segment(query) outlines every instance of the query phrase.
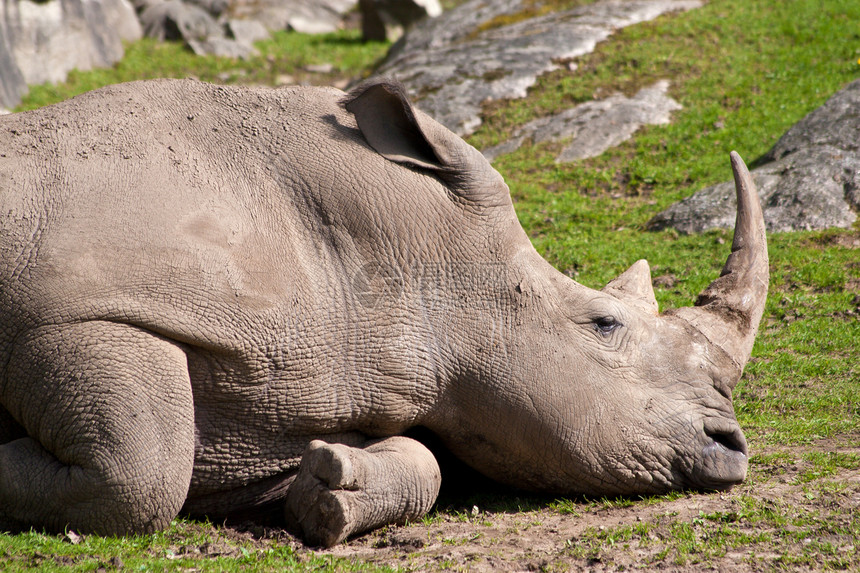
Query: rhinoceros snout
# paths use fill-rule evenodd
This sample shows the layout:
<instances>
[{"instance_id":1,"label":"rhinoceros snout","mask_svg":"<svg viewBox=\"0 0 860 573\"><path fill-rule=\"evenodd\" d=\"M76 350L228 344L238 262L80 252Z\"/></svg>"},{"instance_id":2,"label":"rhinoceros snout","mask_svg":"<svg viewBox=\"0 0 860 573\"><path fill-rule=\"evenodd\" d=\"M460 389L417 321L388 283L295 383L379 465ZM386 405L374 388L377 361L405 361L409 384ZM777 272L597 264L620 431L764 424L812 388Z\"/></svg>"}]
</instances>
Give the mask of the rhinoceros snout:
<instances>
[{"instance_id":1,"label":"rhinoceros snout","mask_svg":"<svg viewBox=\"0 0 860 573\"><path fill-rule=\"evenodd\" d=\"M739 427L727 430L715 431L705 430L704 444L701 449L699 460L694 464L690 479L694 487L709 490L725 490L745 479L748 465L748 450L745 438Z\"/></svg>"}]
</instances>

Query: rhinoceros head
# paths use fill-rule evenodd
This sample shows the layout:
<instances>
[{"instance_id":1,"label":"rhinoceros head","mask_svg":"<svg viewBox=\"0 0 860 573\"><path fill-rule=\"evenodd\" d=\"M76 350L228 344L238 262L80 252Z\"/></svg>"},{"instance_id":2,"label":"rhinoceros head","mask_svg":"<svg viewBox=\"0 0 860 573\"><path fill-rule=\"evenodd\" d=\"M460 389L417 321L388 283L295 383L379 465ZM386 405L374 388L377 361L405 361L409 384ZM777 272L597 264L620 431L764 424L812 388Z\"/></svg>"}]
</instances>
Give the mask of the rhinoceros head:
<instances>
[{"instance_id":1,"label":"rhinoceros head","mask_svg":"<svg viewBox=\"0 0 860 573\"><path fill-rule=\"evenodd\" d=\"M506 185L483 158L461 140L410 106L401 93L378 86L353 98L346 108L355 113L361 131L374 149L391 160L432 171L472 219L479 218L483 223L451 230L444 240L449 259L471 262L460 269L471 277L453 281L444 312L440 311L432 344L436 377L441 390L435 406L420 422L436 432L456 455L493 479L528 488L563 493L624 494L662 492L679 488L724 489L746 478L747 444L733 412L732 393L749 358L768 290L768 261L764 223L755 187L739 155L730 155L739 202L732 250L721 274L699 297L695 307L658 311L647 262L640 260L599 291L579 285L540 258L517 222ZM395 120L380 118L396 107Z\"/></svg>"},{"instance_id":2,"label":"rhinoceros head","mask_svg":"<svg viewBox=\"0 0 860 573\"><path fill-rule=\"evenodd\" d=\"M479 408L460 420L461 427L473 428L462 432L453 447L466 450L465 458L488 463L478 468L509 483L550 491L623 494L657 492L681 488L724 489L746 478L748 447L734 414L731 394L749 358L767 294L768 264L763 220L754 185L738 154L732 154L739 206L732 250L719 278L703 291L695 306L658 312L647 261L638 261L598 292L563 277L538 263L519 284L518 308L509 351L511 358L501 369L504 373Z\"/></svg>"}]
</instances>

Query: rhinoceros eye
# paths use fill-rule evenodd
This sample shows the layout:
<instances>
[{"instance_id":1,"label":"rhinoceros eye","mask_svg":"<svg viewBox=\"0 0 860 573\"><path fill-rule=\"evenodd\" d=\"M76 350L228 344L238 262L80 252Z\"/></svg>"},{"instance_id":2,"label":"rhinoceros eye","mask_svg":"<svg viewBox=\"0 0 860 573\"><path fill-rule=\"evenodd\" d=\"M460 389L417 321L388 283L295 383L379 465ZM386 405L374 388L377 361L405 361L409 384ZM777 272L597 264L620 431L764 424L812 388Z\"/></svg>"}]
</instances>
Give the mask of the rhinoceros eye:
<instances>
[{"instance_id":1,"label":"rhinoceros eye","mask_svg":"<svg viewBox=\"0 0 860 573\"><path fill-rule=\"evenodd\" d=\"M622 325L613 316L603 316L593 320L593 324L595 331L604 336L608 336L617 328Z\"/></svg>"}]
</instances>

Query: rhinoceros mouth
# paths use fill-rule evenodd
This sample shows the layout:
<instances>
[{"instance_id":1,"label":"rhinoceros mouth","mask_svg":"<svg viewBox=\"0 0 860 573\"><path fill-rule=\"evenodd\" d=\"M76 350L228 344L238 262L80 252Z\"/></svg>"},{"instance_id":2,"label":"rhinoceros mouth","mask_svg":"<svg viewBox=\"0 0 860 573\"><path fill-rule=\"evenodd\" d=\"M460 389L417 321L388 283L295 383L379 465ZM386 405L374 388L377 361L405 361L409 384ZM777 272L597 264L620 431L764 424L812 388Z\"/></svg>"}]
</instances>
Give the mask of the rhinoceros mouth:
<instances>
[{"instance_id":1,"label":"rhinoceros mouth","mask_svg":"<svg viewBox=\"0 0 860 573\"><path fill-rule=\"evenodd\" d=\"M743 481L746 476L748 464L748 450L746 441L742 432L738 427L704 428L704 439L699 453L688 478L694 488L709 490L725 490Z\"/></svg>"}]
</instances>

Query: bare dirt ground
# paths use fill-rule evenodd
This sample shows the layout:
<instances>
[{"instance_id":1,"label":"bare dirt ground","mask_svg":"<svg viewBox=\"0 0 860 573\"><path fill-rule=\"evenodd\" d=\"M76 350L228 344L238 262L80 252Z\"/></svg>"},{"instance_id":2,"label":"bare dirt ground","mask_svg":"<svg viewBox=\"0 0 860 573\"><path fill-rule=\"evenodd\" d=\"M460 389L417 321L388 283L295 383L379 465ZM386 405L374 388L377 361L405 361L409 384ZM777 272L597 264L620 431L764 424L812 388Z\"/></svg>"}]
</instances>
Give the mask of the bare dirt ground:
<instances>
[{"instance_id":1,"label":"bare dirt ground","mask_svg":"<svg viewBox=\"0 0 860 573\"><path fill-rule=\"evenodd\" d=\"M632 569L658 569L662 571L797 571L860 570L860 471L856 438L847 443L823 442L808 447L776 450L760 454L761 462L752 464L747 482L725 493L688 493L645 499L586 500L561 501L508 491L441 500L440 507L421 523L387 528L361 536L329 550L315 551L290 540L302 558L323 555L417 571L438 570L471 571L624 571ZM263 544L274 537L286 542L286 533L269 529L250 532L237 527L235 535L251 536ZM842 464L821 466L808 458L819 454L844 460Z\"/></svg>"}]
</instances>

